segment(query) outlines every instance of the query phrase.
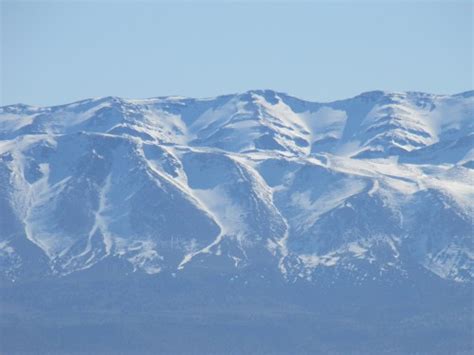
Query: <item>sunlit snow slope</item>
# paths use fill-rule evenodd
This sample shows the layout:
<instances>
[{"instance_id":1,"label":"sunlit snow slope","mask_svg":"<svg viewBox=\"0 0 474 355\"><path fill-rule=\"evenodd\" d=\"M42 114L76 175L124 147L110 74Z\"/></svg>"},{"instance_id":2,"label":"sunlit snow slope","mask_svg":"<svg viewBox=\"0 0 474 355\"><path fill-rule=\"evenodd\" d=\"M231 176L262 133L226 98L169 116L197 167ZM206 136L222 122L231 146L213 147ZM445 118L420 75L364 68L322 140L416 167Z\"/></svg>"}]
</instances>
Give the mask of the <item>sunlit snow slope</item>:
<instances>
[{"instance_id":1,"label":"sunlit snow slope","mask_svg":"<svg viewBox=\"0 0 474 355\"><path fill-rule=\"evenodd\" d=\"M123 261L133 272L178 274L202 270L238 275L248 270L261 277L274 272L290 282L300 279L314 282L331 277L348 277L355 282L409 278L415 273L424 272L457 282L472 281L474 277L473 216L474 188L473 118L474 92L450 96L410 92L403 93L369 92L350 99L327 103L310 102L272 91L250 91L245 93L206 99L171 97L136 100L111 97L92 99L55 107L36 107L18 104L0 108L0 256L2 273L9 281L26 277L60 276L75 273L111 259Z\"/></svg>"}]
</instances>

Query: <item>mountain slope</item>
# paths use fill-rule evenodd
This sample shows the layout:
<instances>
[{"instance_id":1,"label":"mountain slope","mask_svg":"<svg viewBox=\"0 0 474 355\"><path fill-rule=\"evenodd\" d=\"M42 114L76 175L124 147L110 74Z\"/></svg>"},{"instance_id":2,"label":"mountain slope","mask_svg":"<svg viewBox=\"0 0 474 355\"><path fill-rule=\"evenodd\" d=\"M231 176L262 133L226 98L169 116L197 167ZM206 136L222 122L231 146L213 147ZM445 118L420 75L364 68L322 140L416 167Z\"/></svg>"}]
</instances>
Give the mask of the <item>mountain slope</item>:
<instances>
[{"instance_id":1,"label":"mountain slope","mask_svg":"<svg viewBox=\"0 0 474 355\"><path fill-rule=\"evenodd\" d=\"M8 280L62 276L77 273L113 260L123 262L126 267L122 272L175 275L202 270L217 273L263 277L276 274L287 282L317 282L345 277L355 283L380 280L386 282L413 278L423 271L442 279L469 283L474 277L473 223L473 92L450 96L410 92L406 93L369 92L350 99L327 103L308 102L268 89L208 99L195 99L175 97L134 100L111 97L92 99L55 107L8 106L0 108L0 253L3 277Z\"/></svg>"}]
</instances>

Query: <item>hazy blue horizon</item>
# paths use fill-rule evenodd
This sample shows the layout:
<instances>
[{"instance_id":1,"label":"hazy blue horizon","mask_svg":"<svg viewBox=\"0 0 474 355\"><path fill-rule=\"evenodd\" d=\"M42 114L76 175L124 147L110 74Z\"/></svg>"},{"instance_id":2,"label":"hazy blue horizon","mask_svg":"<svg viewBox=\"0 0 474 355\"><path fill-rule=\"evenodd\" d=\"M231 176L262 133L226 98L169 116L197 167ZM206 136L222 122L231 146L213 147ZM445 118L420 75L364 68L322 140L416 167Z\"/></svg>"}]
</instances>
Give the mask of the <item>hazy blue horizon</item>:
<instances>
[{"instance_id":1,"label":"hazy blue horizon","mask_svg":"<svg viewBox=\"0 0 474 355\"><path fill-rule=\"evenodd\" d=\"M420 91L441 94L454 94L472 90L473 76L472 72L473 48L472 24L473 8L470 2L436 3L432 2L334 3L245 3L172 3L125 2L118 4L104 1L65 4L60 2L24 2L2 1L1 105L21 103L36 105L58 105L91 97L112 96L139 98L175 95L194 97L210 97L255 89L270 89L313 101L329 101L351 97L371 90L404 91Z\"/></svg>"}]
</instances>

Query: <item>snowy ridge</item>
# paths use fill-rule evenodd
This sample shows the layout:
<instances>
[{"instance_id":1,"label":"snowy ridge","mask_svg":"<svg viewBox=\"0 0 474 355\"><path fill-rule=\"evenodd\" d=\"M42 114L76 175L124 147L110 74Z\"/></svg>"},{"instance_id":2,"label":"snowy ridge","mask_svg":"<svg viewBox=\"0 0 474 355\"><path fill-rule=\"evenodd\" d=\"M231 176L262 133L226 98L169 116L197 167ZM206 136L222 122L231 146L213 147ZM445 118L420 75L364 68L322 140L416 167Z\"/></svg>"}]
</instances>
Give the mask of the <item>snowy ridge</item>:
<instances>
[{"instance_id":1,"label":"snowy ridge","mask_svg":"<svg viewBox=\"0 0 474 355\"><path fill-rule=\"evenodd\" d=\"M289 281L299 280L316 281L328 273L351 275L356 281L385 279L388 274L407 279L420 268L444 279L460 282L472 281L474 277L473 223L474 189L473 115L474 95L470 92L452 96L410 92L405 93L369 92L350 99L327 103L309 102L269 90L257 90L244 93L205 99L170 97L145 99L99 98L53 107L13 105L0 108L0 257L3 275L12 280L31 274L32 263L37 270L59 276L79 272L112 259L123 260L135 272L177 274L202 267L234 273L251 269L262 275L273 270Z\"/></svg>"}]
</instances>

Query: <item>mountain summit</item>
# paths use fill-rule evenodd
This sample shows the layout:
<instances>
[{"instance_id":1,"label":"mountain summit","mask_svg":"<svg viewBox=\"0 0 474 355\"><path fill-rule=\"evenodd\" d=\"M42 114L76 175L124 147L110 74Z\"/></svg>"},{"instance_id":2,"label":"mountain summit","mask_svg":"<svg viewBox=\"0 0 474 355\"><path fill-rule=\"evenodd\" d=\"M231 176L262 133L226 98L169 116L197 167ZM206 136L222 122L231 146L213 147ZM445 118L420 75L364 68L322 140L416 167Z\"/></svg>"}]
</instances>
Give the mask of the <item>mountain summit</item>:
<instances>
[{"instance_id":1,"label":"mountain summit","mask_svg":"<svg viewBox=\"0 0 474 355\"><path fill-rule=\"evenodd\" d=\"M287 282L330 283L339 278L355 283L408 281L421 274L459 283L472 282L474 275L474 258L472 224L474 193L473 114L474 94L470 92L451 96L411 92L396 93L377 91L362 94L353 98L327 103L310 102L269 90L257 90L205 99L174 97L142 99L98 98L52 107L13 105L0 107L0 256L3 278L8 282L25 279L59 278L112 262L122 265L119 272L172 275L227 274L229 278L242 277L263 278L273 275Z\"/></svg>"}]
</instances>

